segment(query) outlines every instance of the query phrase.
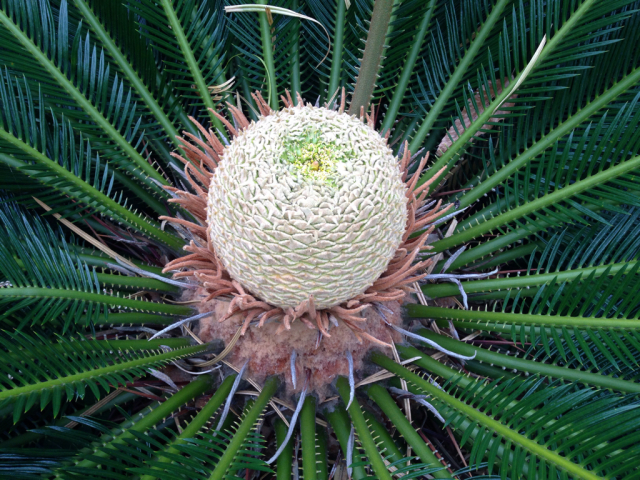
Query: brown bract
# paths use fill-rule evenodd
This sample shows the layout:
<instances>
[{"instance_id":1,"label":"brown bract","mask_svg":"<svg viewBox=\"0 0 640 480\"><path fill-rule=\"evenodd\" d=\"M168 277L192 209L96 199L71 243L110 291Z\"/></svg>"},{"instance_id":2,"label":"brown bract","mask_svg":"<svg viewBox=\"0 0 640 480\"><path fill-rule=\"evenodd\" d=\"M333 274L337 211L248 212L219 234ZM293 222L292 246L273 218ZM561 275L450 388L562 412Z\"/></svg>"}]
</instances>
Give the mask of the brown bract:
<instances>
[{"instance_id":1,"label":"brown bract","mask_svg":"<svg viewBox=\"0 0 640 480\"><path fill-rule=\"evenodd\" d=\"M243 315L242 330L243 336L253 321L260 327L276 322L275 334L290 331L296 321L330 339L330 324L338 322L347 327L359 342L364 340L389 348L388 339L372 335L363 325L367 320L362 312L377 302L402 302L406 294L412 291L412 284L426 276L424 269L430 265L431 260L416 261L421 250L431 248L424 244L434 227L427 228L419 235L413 236L449 210L453 205L442 207L440 199L432 208L420 208L426 203L429 185L439 178L441 171L418 187L418 179L428 159L428 155L422 159L415 173L409 177L408 169L411 156L406 143L400 163L402 178L407 187L407 203L408 219L403 240L387 269L366 291L341 304L325 309L316 309L313 295L295 307L285 309L271 305L254 296L229 275L213 248L208 234L207 215L207 200L210 181L223 155L224 147L210 128L206 129L192 118L202 135L202 139L188 132L181 138L183 155L172 154L185 165L184 172L193 192L187 192L174 187L165 187L175 196L171 201L179 204L194 216L195 222L173 217L159 217L170 222L190 240L184 248L189 254L169 262L163 271L174 271L174 278L193 278L207 294L202 299L202 304L220 297L232 297L228 310L218 321L222 322L239 313ZM251 123L235 105L227 104L233 124L217 112L212 112L225 126L232 138ZM262 116L268 116L273 112L260 93L252 94ZM286 108L295 106L288 92L281 98ZM373 128L375 115L364 115L364 120ZM339 108L342 114L345 107L344 88ZM303 99L298 95L297 101L302 105Z\"/></svg>"}]
</instances>

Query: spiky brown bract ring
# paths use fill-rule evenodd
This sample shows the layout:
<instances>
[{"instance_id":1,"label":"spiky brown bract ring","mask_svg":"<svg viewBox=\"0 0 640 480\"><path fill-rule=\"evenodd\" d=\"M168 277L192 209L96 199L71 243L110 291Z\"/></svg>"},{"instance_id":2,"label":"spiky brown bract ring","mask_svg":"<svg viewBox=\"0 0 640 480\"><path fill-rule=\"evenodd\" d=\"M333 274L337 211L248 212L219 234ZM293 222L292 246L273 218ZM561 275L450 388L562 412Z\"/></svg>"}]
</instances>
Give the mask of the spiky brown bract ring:
<instances>
[{"instance_id":1,"label":"spiky brown bract ring","mask_svg":"<svg viewBox=\"0 0 640 480\"><path fill-rule=\"evenodd\" d=\"M206 293L202 305L218 297L232 297L223 321L240 312L244 315L242 330L243 336L254 319L261 328L267 322L279 322L278 334L291 329L292 323L298 320L329 338L332 323L343 322L353 333L359 342L365 341L388 347L388 338L380 339L364 330L361 325L366 321L361 312L377 302L402 302L414 282L422 279L431 260L418 261L420 251L429 248L425 243L433 228L426 228L452 206L441 207L441 200L426 206L429 182L417 187L417 182L428 157L423 158L413 175L407 174L411 155L406 144L401 159L395 160L386 145L386 140L373 130L374 114L364 116L367 123L344 114L344 99L337 111L306 106L300 96L296 107L288 94L282 98L286 110L273 112L258 92L254 97L262 117L257 123L250 122L237 107L227 104L234 125L218 113L213 112L224 124L232 138L230 146L225 147L213 132L195 122L203 138L187 133L182 140L184 155L173 155L185 164L184 173L194 193L167 186L174 196L173 200L192 214L197 223L180 218L160 217L170 222L191 241L184 248L190 254L167 263L164 271L175 271L174 278L193 277ZM322 196L335 195L334 207L349 211L340 195L345 177L335 173L346 168L339 162L353 162L364 171L373 166L382 170L384 191L374 191L374 195L385 196L371 203L366 219L373 218L376 223L368 226L373 240L359 259L356 252L347 258L370 274L364 279L355 272L338 271L338 275L349 275L346 282L337 277L305 286L305 280L318 275L300 271L298 278L289 266L284 270L293 285L283 285L284 278L272 279L246 270L260 267L259 261L280 263L276 267L288 266L289 260L283 252L280 259L250 254L259 251L251 243L251 239L263 246L275 232L263 232L274 226L267 218L264 197L272 196L272 204L278 201L271 191L261 197L260 184L274 179L264 178L247 187L247 180L268 155L263 154L268 145L260 144L260 137L271 123L279 127L291 128L300 119L299 134L314 136L310 142L282 145L282 133L273 143L273 150L285 153L279 168L301 179L305 191L298 191L287 201L314 216L321 214L322 208L313 209L304 201L322 203ZM320 243L327 244L314 228L315 238L306 238L306 247L318 253L311 268L328 277L336 267L331 255L322 255ZM368 148L375 150L371 157L357 151L362 145L358 144L350 151L342 145L354 133L339 134L335 126L355 129ZM320 121L317 132L309 131L310 118L334 121L334 130L326 133ZM295 214L282 209L274 214L281 222L287 219L296 222ZM361 221L356 204L355 213L347 217L347 229ZM261 219L254 222L248 209L258 209ZM268 264L267 274L281 271ZM279 249L285 237L273 239ZM229 156L242 157L241 161L231 162ZM281 195L291 197L291 189ZM368 264L378 263L375 269Z\"/></svg>"}]
</instances>

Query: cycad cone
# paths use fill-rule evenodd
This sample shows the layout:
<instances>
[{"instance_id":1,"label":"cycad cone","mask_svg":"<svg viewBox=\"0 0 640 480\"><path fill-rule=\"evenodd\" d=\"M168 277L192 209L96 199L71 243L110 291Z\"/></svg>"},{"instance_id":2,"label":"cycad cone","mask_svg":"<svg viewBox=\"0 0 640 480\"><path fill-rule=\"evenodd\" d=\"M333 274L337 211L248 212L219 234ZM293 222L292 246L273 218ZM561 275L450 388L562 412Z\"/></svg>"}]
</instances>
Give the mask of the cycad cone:
<instances>
[{"instance_id":1,"label":"cycad cone","mask_svg":"<svg viewBox=\"0 0 640 480\"><path fill-rule=\"evenodd\" d=\"M208 201L209 235L216 253L232 277L251 293L272 305L284 308L295 307L313 295L316 307L321 309L336 306L364 292L386 269L402 240L407 220L406 191L396 158L378 133L354 117L328 109L305 106L284 109L253 123L240 133L227 148L211 182Z\"/></svg>"}]
</instances>

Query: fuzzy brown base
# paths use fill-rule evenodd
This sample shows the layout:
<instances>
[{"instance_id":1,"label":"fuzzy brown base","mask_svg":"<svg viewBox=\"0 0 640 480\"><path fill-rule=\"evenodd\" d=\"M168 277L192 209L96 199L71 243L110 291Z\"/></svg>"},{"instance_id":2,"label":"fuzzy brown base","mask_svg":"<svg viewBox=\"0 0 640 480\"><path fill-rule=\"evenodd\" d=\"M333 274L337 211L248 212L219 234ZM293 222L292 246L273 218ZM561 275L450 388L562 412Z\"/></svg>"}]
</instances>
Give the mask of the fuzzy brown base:
<instances>
[{"instance_id":1,"label":"fuzzy brown base","mask_svg":"<svg viewBox=\"0 0 640 480\"><path fill-rule=\"evenodd\" d=\"M285 381L287 397L302 390L307 372L309 376L309 390L315 392L321 401L333 394L330 385L338 376L349 376L349 367L345 352L350 351L353 357L356 383L368 374L364 361L367 354L372 348L380 348L378 344L364 339L360 343L349 327L342 322L336 327L332 327L329 332L330 336L322 335L315 329L311 329L301 321L293 323L290 330L276 334L280 323L275 321L258 328L249 328L244 335L239 338L232 351L226 359L238 369L248 361L248 368L246 375L261 384L270 375L280 375ZM239 312L221 322L226 316L230 302L222 299L212 299L199 305L198 310L202 313L212 311L216 313L200 320L198 335L205 342L220 338L227 346L245 320L246 313ZM367 309L361 313L366 320L361 326L369 335L389 343L402 341L400 334L385 326L383 320L374 309ZM400 303L394 301L383 304L394 313L385 313L386 321L400 327L402 323ZM297 388L293 389L290 361L294 349L297 355L296 364ZM196 293L193 299L200 298L205 299L209 293L202 289ZM392 352L388 348L384 348L384 353L388 355Z\"/></svg>"}]
</instances>

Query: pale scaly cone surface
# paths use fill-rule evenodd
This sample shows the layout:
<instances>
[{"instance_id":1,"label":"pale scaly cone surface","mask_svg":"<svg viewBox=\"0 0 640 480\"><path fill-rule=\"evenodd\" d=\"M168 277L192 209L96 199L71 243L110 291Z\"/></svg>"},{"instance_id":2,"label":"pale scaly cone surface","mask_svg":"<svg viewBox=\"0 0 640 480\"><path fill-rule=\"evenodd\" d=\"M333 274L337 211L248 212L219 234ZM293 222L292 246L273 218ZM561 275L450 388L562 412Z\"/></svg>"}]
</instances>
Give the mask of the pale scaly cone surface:
<instances>
[{"instance_id":1,"label":"pale scaly cone surface","mask_svg":"<svg viewBox=\"0 0 640 480\"><path fill-rule=\"evenodd\" d=\"M210 183L207 216L210 240L217 254L232 278L265 302L284 309L297 306L312 296L318 309L336 306L366 291L386 269L402 241L407 225L407 191L397 159L377 132L357 118L329 109L307 106L288 108L275 112L242 130L226 149ZM305 144L314 145L316 156L306 163L298 161Z\"/></svg>"}]
</instances>

